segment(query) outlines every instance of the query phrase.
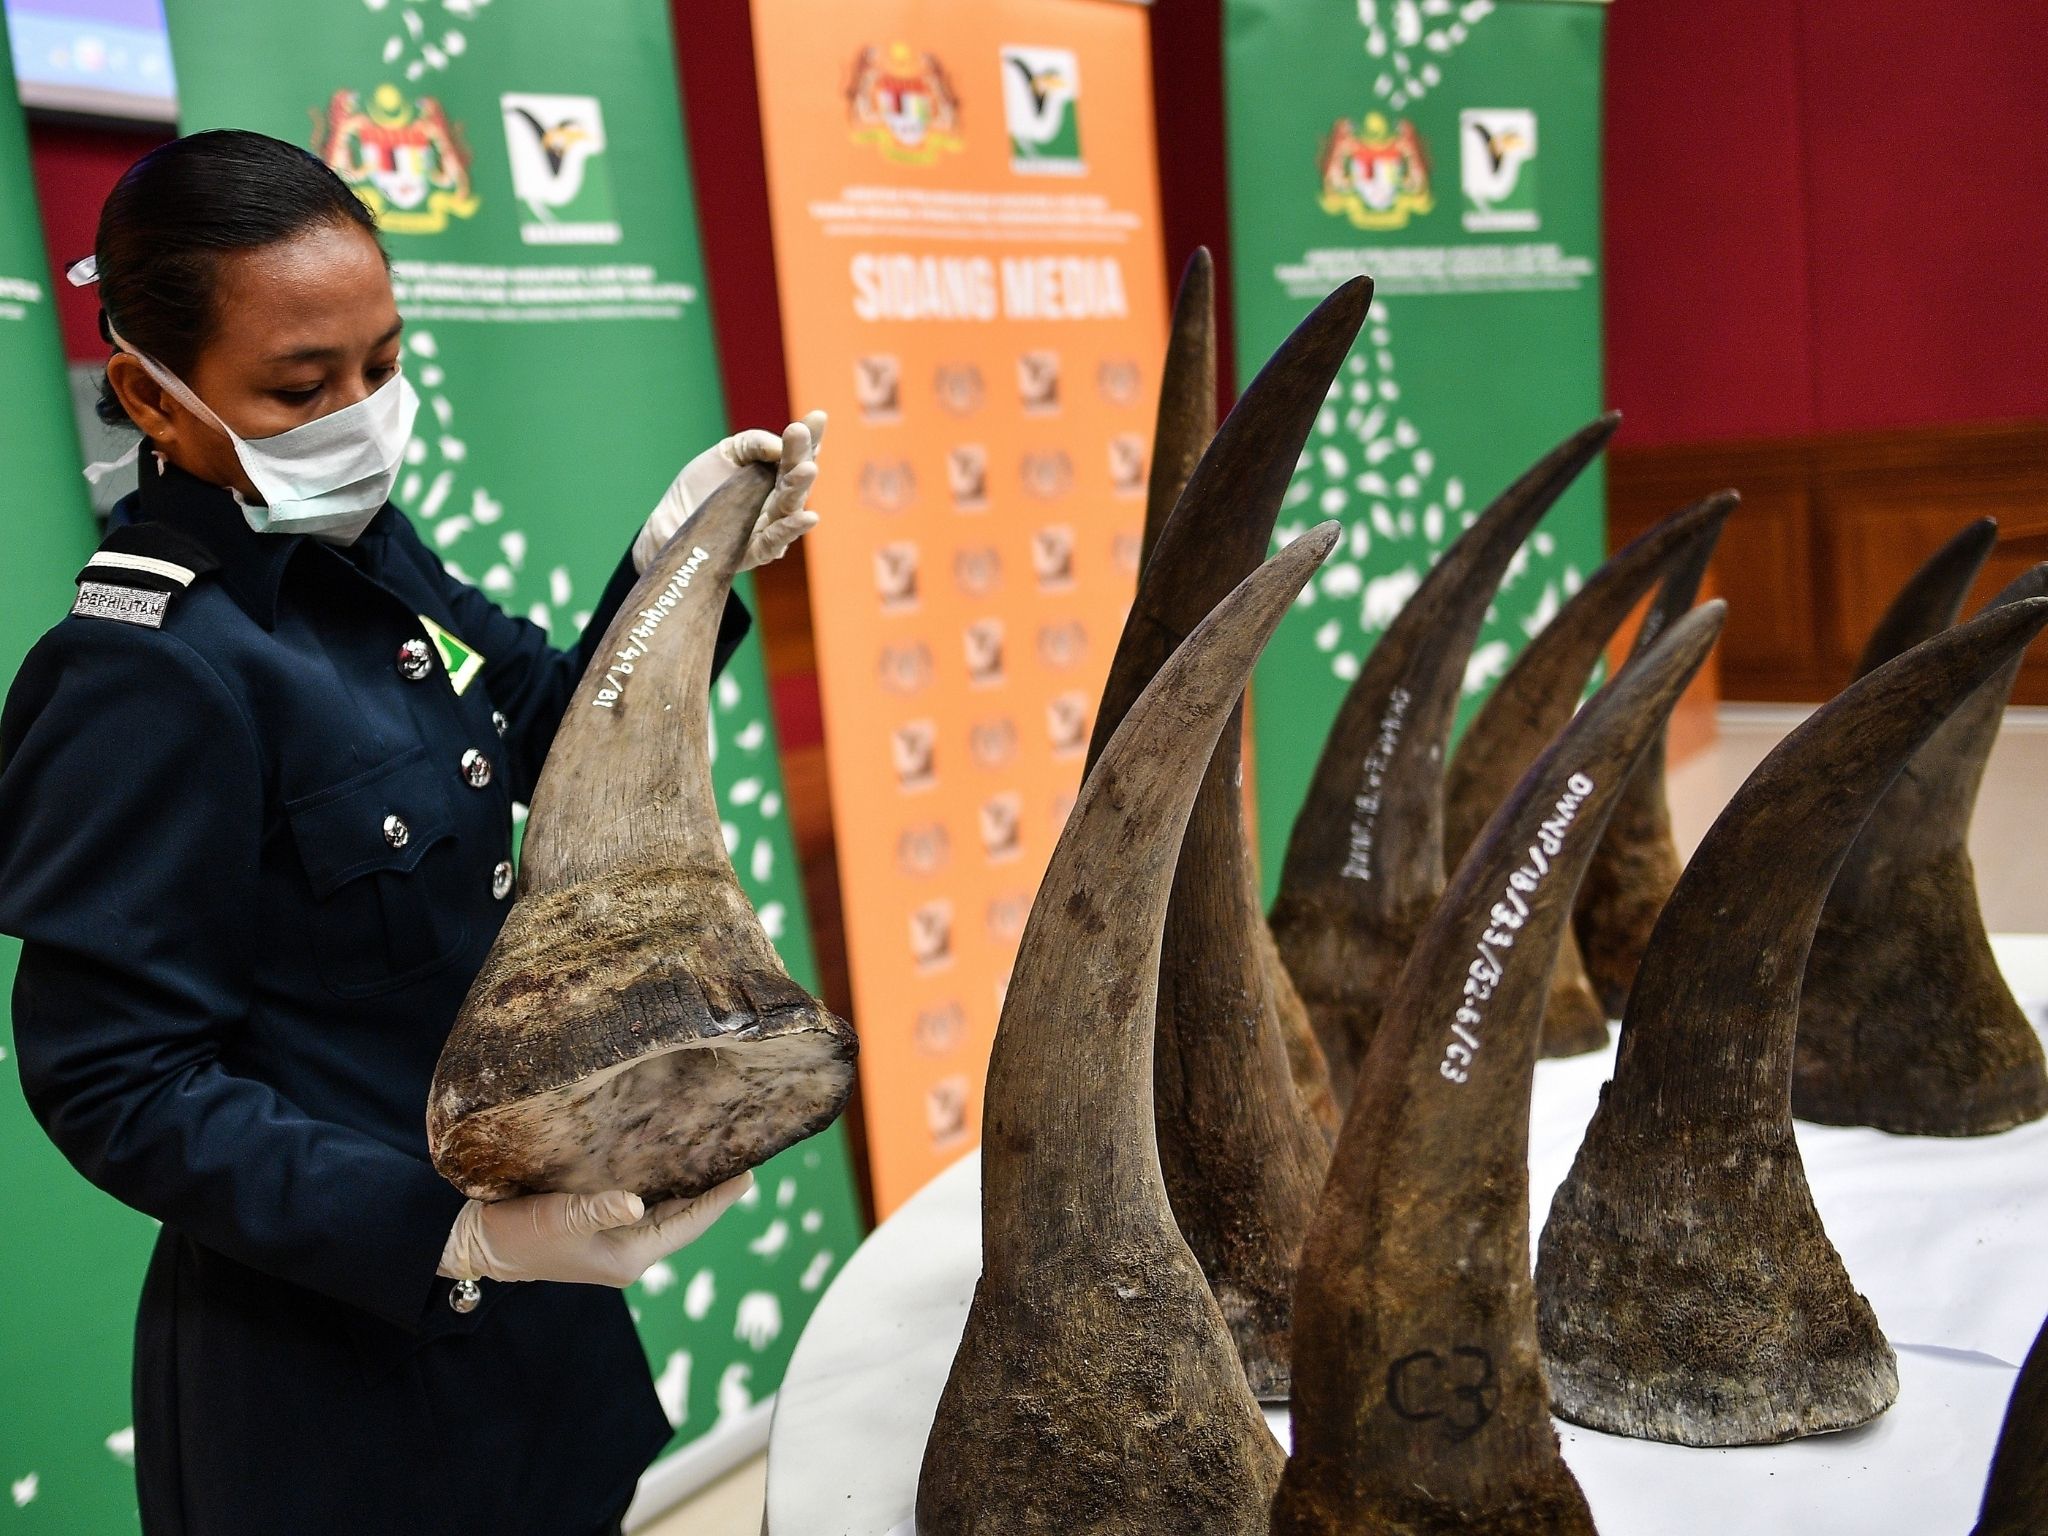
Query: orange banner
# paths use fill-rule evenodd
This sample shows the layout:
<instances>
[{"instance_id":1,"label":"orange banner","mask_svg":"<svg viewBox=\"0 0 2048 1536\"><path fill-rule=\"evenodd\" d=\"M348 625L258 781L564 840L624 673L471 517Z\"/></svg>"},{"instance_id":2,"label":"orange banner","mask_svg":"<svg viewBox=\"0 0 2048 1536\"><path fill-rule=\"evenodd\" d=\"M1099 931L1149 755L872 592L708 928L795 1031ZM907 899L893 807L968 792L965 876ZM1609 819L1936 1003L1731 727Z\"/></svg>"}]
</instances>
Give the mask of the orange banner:
<instances>
[{"instance_id":1,"label":"orange banner","mask_svg":"<svg viewBox=\"0 0 2048 1536\"><path fill-rule=\"evenodd\" d=\"M977 1140L987 1053L1030 900L1076 792L1094 707L1134 587L1147 461L1166 315L1145 10L1106 0L755 0L753 13L788 371L795 408L831 411L820 522L807 556L874 1195L885 1215Z\"/></svg>"}]
</instances>

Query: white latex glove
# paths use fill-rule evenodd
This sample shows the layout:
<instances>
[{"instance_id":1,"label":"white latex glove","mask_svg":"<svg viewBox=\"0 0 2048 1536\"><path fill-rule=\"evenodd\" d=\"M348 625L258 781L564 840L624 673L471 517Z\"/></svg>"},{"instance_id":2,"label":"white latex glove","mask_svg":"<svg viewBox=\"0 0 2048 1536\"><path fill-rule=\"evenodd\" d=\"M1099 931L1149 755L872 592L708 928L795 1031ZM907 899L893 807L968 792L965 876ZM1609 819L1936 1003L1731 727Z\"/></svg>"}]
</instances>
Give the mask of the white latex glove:
<instances>
[{"instance_id":1,"label":"white latex glove","mask_svg":"<svg viewBox=\"0 0 2048 1536\"><path fill-rule=\"evenodd\" d=\"M804 502L817 476L816 456L824 434L827 413L815 410L777 435L760 429L739 432L695 457L674 480L636 538L632 553L636 570L642 573L689 516L740 467L756 461L778 465L776 482L757 521L740 568L746 571L780 558L795 541L818 521L818 515L805 509Z\"/></svg>"},{"instance_id":2,"label":"white latex glove","mask_svg":"<svg viewBox=\"0 0 2048 1536\"><path fill-rule=\"evenodd\" d=\"M621 1189L597 1194L537 1194L488 1203L471 1200L458 1212L437 1273L453 1279L544 1280L626 1287L636 1280L654 1263L699 1238L753 1183L752 1173L743 1173L697 1196L665 1201L647 1210L638 1195Z\"/></svg>"}]
</instances>

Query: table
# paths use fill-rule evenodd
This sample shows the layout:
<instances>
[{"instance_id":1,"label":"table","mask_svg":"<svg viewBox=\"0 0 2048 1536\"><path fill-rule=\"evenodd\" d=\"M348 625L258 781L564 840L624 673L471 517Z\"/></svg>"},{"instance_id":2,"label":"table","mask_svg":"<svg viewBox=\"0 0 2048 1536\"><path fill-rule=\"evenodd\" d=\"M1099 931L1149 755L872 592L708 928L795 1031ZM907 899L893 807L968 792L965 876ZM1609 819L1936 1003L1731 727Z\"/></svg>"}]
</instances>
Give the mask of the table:
<instances>
[{"instance_id":1,"label":"table","mask_svg":"<svg viewBox=\"0 0 2048 1536\"><path fill-rule=\"evenodd\" d=\"M1706 1451L1623 1438L1557 1423L1565 1456L1581 1483L1603 1536L1692 1536L1737 1512L1748 1536L1963 1536L1973 1524L1986 1470L2018 1368L2048 1308L2048 1121L1986 1139L1901 1138L1870 1130L1799 1124L1798 1135L1817 1206L1858 1287L1868 1296L1898 1353L1901 1393L1892 1410L1862 1429L1770 1447ZM778 1400L770 1436L766 1529L770 1536L914 1536L915 1487L923 1449L979 1273L979 1158L969 1154L880 1226L836 1278L799 1341ZM1613 1065L1608 1052L1539 1064L1531 1113L1532 1232L1538 1231ZM1998 960L2038 1028L2048 1011L2048 935L1995 936ZM1267 1421L1285 1444L1286 1411L1270 1410Z\"/></svg>"}]
</instances>

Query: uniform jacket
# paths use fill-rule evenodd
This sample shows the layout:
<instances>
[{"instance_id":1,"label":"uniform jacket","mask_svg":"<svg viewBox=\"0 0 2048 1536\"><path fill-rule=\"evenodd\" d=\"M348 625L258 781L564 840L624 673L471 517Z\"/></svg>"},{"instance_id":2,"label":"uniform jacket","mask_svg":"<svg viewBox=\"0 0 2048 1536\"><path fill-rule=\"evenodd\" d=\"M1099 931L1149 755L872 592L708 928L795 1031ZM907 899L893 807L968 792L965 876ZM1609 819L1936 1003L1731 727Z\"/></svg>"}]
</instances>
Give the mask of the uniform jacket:
<instances>
[{"instance_id":1,"label":"uniform jacket","mask_svg":"<svg viewBox=\"0 0 2048 1536\"><path fill-rule=\"evenodd\" d=\"M429 1082L444 1037L508 910L513 801L526 801L575 684L635 574L622 559L576 647L566 651L447 572L397 508L386 505L352 547L250 530L232 496L143 454L140 485L81 579L79 604L32 649L0 713L0 929L24 940L12 1007L21 1078L33 1114L88 1180L163 1223L138 1308L135 1386L137 1481L148 1536L491 1532L576 1536L614 1518L669 1433L621 1294L584 1285L482 1283L482 1305L458 1314L435 1268L463 1197L429 1166L423 1125ZM736 600L724 616L718 667L750 622Z\"/></svg>"}]
</instances>

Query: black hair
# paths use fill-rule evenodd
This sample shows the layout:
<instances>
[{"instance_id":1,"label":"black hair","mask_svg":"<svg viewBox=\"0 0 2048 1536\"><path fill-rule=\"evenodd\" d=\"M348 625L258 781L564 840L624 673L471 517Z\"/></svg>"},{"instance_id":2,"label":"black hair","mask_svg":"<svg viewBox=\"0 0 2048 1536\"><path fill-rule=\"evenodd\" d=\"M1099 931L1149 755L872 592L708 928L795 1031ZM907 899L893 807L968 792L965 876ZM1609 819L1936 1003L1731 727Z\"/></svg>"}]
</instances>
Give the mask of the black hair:
<instances>
[{"instance_id":1,"label":"black hair","mask_svg":"<svg viewBox=\"0 0 2048 1536\"><path fill-rule=\"evenodd\" d=\"M354 224L376 238L375 217L344 181L318 157L290 143L245 130L221 129L195 133L153 149L125 171L103 206L95 240L102 332L111 345L110 329L181 377L186 377L216 328L215 299L219 261L223 255L283 241L323 224ZM110 425L133 425L103 377L97 414Z\"/></svg>"}]
</instances>

